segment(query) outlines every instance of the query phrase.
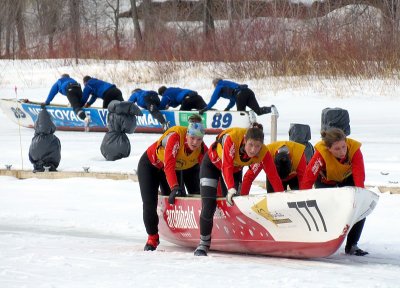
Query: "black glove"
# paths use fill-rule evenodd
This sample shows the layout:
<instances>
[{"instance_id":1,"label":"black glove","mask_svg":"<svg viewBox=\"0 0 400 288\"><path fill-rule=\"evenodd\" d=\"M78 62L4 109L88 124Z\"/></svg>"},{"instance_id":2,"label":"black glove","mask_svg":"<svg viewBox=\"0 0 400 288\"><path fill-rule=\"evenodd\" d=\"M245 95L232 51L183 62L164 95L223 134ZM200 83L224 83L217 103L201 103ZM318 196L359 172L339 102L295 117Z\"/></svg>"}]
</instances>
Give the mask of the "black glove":
<instances>
[{"instance_id":1,"label":"black glove","mask_svg":"<svg viewBox=\"0 0 400 288\"><path fill-rule=\"evenodd\" d=\"M173 205L175 203L175 199L176 197L180 197L185 196L183 192L181 187L179 186L177 186L173 188L169 196L168 203L169 201L169 204Z\"/></svg>"},{"instance_id":2,"label":"black glove","mask_svg":"<svg viewBox=\"0 0 400 288\"><path fill-rule=\"evenodd\" d=\"M199 110L199 114L202 115L203 115L206 110L204 107L203 109Z\"/></svg>"}]
</instances>

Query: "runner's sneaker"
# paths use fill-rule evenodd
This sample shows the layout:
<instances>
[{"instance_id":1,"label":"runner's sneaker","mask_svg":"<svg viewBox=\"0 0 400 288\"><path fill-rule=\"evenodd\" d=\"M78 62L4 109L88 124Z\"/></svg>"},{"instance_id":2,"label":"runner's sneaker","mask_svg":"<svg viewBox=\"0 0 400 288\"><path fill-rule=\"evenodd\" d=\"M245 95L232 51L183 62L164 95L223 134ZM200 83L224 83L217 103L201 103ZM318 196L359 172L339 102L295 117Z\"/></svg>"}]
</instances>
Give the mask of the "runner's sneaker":
<instances>
[{"instance_id":1,"label":"runner's sneaker","mask_svg":"<svg viewBox=\"0 0 400 288\"><path fill-rule=\"evenodd\" d=\"M345 253L349 255L362 256L366 256L364 255L370 254L368 252L361 249L356 245L354 245L349 248L346 247L345 249Z\"/></svg>"},{"instance_id":2,"label":"runner's sneaker","mask_svg":"<svg viewBox=\"0 0 400 288\"><path fill-rule=\"evenodd\" d=\"M211 242L211 235L207 235L207 236L200 235L200 242L194 253L195 256L207 256L207 254L209 250Z\"/></svg>"},{"instance_id":3,"label":"runner's sneaker","mask_svg":"<svg viewBox=\"0 0 400 288\"><path fill-rule=\"evenodd\" d=\"M207 256L208 247L207 249L207 247L203 245L199 245L194 252L194 256Z\"/></svg>"},{"instance_id":4,"label":"runner's sneaker","mask_svg":"<svg viewBox=\"0 0 400 288\"><path fill-rule=\"evenodd\" d=\"M170 128L170 121L166 121L166 122L162 124L163 128L163 130L164 132Z\"/></svg>"},{"instance_id":5,"label":"runner's sneaker","mask_svg":"<svg viewBox=\"0 0 400 288\"><path fill-rule=\"evenodd\" d=\"M77 114L77 115L81 120L85 120L86 116L86 113L82 110L80 110Z\"/></svg>"},{"instance_id":6,"label":"runner's sneaker","mask_svg":"<svg viewBox=\"0 0 400 288\"><path fill-rule=\"evenodd\" d=\"M157 249L157 247L160 243L159 238L159 234L153 234L155 235L150 235L149 234L148 239L144 247L144 251L153 251Z\"/></svg>"}]
</instances>

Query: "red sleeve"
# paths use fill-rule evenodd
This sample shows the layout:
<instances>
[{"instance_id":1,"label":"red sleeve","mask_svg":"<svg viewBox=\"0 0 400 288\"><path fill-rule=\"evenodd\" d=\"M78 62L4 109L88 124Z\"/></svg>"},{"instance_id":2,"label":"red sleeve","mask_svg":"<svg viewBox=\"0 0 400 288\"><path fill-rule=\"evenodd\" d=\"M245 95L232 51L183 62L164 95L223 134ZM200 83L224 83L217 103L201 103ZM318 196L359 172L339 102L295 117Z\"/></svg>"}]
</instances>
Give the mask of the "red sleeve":
<instances>
[{"instance_id":1,"label":"red sleeve","mask_svg":"<svg viewBox=\"0 0 400 288\"><path fill-rule=\"evenodd\" d=\"M307 165L305 154L303 153L299 163L296 169L297 177L298 179L298 183L301 183L305 173Z\"/></svg>"},{"instance_id":2,"label":"red sleeve","mask_svg":"<svg viewBox=\"0 0 400 288\"><path fill-rule=\"evenodd\" d=\"M358 149L353 156L352 160L352 172L354 183L355 186L358 187L365 188L364 184L365 178L365 169L364 165L363 156L360 149Z\"/></svg>"},{"instance_id":3,"label":"red sleeve","mask_svg":"<svg viewBox=\"0 0 400 288\"><path fill-rule=\"evenodd\" d=\"M263 168L261 163L257 163L250 165L250 166L248 170L244 175L241 189L240 194L243 195L248 195L252 184L255 179L259 173L262 169Z\"/></svg>"},{"instance_id":4,"label":"red sleeve","mask_svg":"<svg viewBox=\"0 0 400 288\"><path fill-rule=\"evenodd\" d=\"M307 189L311 189L316 181L320 171L325 165L324 159L318 151L315 151L315 153L310 161L307 166L302 180L300 183L300 190Z\"/></svg>"},{"instance_id":5,"label":"red sleeve","mask_svg":"<svg viewBox=\"0 0 400 288\"><path fill-rule=\"evenodd\" d=\"M175 167L176 167L176 159L178 151L180 147L180 137L178 133L174 133L169 136L169 137L166 144L164 153L164 172L166 176L167 181L171 189L175 186L179 185L177 179Z\"/></svg>"},{"instance_id":6,"label":"red sleeve","mask_svg":"<svg viewBox=\"0 0 400 288\"><path fill-rule=\"evenodd\" d=\"M283 192L284 190L282 182L279 176L275 165L271 155L269 152L267 152L262 162L263 162L263 166L264 170L267 175L268 179L272 186L275 192Z\"/></svg>"},{"instance_id":7,"label":"red sleeve","mask_svg":"<svg viewBox=\"0 0 400 288\"><path fill-rule=\"evenodd\" d=\"M228 190L232 188L235 188L235 184L233 176L234 170L234 164L235 148L234 144L231 139L229 135L227 138L226 136L225 142L223 146L223 152L222 159L221 170L223 178Z\"/></svg>"}]
</instances>

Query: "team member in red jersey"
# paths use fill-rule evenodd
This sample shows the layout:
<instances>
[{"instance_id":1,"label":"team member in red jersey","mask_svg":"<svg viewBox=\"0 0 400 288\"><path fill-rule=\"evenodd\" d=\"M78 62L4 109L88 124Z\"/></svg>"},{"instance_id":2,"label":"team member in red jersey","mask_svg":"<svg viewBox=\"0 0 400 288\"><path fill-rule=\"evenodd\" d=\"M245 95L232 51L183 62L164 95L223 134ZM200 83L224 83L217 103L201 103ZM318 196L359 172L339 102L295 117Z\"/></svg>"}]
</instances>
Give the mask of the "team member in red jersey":
<instances>
[{"instance_id":1,"label":"team member in red jersey","mask_svg":"<svg viewBox=\"0 0 400 288\"><path fill-rule=\"evenodd\" d=\"M158 226L159 221L157 213L158 193L159 187L162 195L169 195L169 203L174 205L175 197L186 196L183 186L185 186L189 194L200 194L199 165L208 149L203 141L204 129L199 115L194 115L189 118L189 123L188 127L176 126L170 128L153 144L152 144L142 156L138 164L138 170L137 174L140 187L143 204L143 218L146 230L149 236L144 249L146 251L152 251L156 249L159 243ZM177 173L182 173L183 183L179 183Z\"/></svg>"},{"instance_id":2,"label":"team member in red jersey","mask_svg":"<svg viewBox=\"0 0 400 288\"><path fill-rule=\"evenodd\" d=\"M340 128L331 128L321 132L322 140L315 145L316 152L308 164L306 170L303 180L300 185L300 189L311 189L314 183L316 188L338 187L349 186L354 186L364 188L365 174L363 156L360 149L361 143L355 140L346 137L345 133ZM348 235L345 250L346 254L361 256L368 254L368 252L361 250L357 245L361 235L365 221L365 218L355 224L351 229Z\"/></svg>"},{"instance_id":3,"label":"team member in red jersey","mask_svg":"<svg viewBox=\"0 0 400 288\"><path fill-rule=\"evenodd\" d=\"M300 144L292 141L277 141L267 145L268 149L274 160L275 165L284 188L286 191L289 186L291 190L298 190L301 181L305 172L306 168L305 145ZM260 162L250 166L244 177L244 183L251 183L263 168ZM269 175L267 175L266 187L268 192L275 192L269 180ZM250 190L250 186L242 185L241 195L248 195Z\"/></svg>"},{"instance_id":4,"label":"team member in red jersey","mask_svg":"<svg viewBox=\"0 0 400 288\"><path fill-rule=\"evenodd\" d=\"M270 154L266 145L263 144L264 136L262 125L257 123L253 123L251 128L230 128L220 133L217 138L208 151L201 164L200 171L200 191L202 199L202 209L200 217L200 243L194 253L197 256L206 256L211 243L211 234L213 226L213 217L216 210L216 201L218 181L222 178L221 184L226 186L227 192L226 199L229 205L233 205L233 196L237 193L239 180L237 175L241 175L241 171L243 167L262 162L264 169L269 176L272 185L277 192L283 191L283 187ZM252 185L244 182L243 185Z\"/></svg>"}]
</instances>

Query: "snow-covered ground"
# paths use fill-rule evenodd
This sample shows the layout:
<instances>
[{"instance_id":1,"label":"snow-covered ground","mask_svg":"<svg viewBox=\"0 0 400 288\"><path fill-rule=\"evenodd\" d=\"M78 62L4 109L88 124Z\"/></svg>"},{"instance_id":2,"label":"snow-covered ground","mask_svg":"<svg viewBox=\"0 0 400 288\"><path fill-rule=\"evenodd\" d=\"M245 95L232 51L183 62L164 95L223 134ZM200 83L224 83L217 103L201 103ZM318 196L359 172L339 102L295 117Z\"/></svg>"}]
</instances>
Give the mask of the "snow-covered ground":
<instances>
[{"instance_id":1,"label":"snow-covered ground","mask_svg":"<svg viewBox=\"0 0 400 288\"><path fill-rule=\"evenodd\" d=\"M396 220L400 218L400 194L382 193L376 209L367 219L359 246L371 253L366 257L345 256L341 247L334 255L323 259L301 260L216 253L201 259L194 257L191 249L179 247L162 239L157 252L142 252L147 237L142 222L141 198L138 184L132 181L103 180L88 178L76 178L55 180L35 179L20 180L3 176L0 180L0 287L205 287L247 287L251 286L308 287L399 287L400 257L400 234ZM279 108L278 139L287 140L290 123L302 123L311 125L313 144L318 141L322 108L339 107L349 110L351 122L351 137L362 142L366 171L366 184L376 191L376 186L400 187L400 134L399 91L398 80L343 80L270 78L272 79L246 81L255 92L261 103L265 105L275 104ZM51 86L61 73L67 72L79 81L86 74L111 81L109 71L124 70L124 63L90 64L84 66L70 66L51 61L41 62L0 61L0 98L27 98L44 101ZM127 158L112 162L105 160L99 150L104 133L65 132L57 131L56 135L62 143L62 158L58 170L63 171L82 171L82 166L89 166L91 171L118 172L133 173L143 151L160 136L146 133L128 135L132 148L131 155ZM32 166L28 159L28 150L33 134L33 129L20 128L0 113L0 169L11 163L13 169L32 170ZM212 93L211 80L214 76L201 70L172 83L136 82L127 81L119 84L126 99L133 88L156 89L162 84L191 88L198 91L207 101ZM264 116L259 119L267 129L270 117ZM55 102L65 103L65 97L56 95ZM205 136L206 143L210 144L215 136ZM216 108L224 108L226 104L222 99Z\"/></svg>"}]
</instances>

